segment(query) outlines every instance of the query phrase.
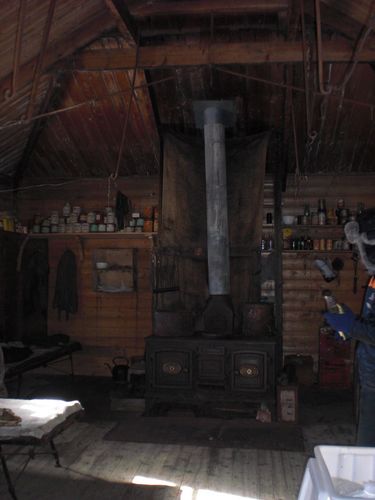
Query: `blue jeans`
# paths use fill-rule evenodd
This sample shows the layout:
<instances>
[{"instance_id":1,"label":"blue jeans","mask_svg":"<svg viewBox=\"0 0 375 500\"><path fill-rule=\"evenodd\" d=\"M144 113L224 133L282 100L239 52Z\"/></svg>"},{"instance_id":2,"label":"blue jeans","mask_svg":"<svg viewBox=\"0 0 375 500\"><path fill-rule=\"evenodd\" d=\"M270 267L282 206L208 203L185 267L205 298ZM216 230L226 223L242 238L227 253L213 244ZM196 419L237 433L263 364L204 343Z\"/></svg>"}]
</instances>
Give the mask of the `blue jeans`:
<instances>
[{"instance_id":1,"label":"blue jeans","mask_svg":"<svg viewBox=\"0 0 375 500\"><path fill-rule=\"evenodd\" d=\"M357 434L357 446L364 446L375 447L375 387L371 388L367 386L363 386L360 393L359 410L359 420Z\"/></svg>"}]
</instances>

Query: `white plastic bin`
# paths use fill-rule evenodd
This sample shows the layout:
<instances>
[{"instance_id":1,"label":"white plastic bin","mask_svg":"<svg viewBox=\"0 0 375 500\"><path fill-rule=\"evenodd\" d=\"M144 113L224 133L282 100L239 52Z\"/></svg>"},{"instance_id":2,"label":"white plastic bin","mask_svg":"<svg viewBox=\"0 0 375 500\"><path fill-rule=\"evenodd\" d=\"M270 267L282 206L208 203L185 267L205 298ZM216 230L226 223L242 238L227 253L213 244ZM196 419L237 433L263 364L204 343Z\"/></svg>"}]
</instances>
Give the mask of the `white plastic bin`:
<instances>
[{"instance_id":1,"label":"white plastic bin","mask_svg":"<svg viewBox=\"0 0 375 500\"><path fill-rule=\"evenodd\" d=\"M375 448L362 447L338 446L316 446L314 449L315 458L309 460L306 467L298 498L298 500L350 500L354 498L371 498L375 499Z\"/></svg>"}]
</instances>

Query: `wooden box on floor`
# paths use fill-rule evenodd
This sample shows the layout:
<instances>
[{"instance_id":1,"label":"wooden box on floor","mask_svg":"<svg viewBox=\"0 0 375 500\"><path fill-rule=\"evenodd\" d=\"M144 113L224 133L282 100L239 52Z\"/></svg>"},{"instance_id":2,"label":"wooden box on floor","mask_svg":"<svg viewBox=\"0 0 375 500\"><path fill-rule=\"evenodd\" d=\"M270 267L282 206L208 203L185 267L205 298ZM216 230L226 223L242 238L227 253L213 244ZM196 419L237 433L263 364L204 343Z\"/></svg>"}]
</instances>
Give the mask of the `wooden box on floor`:
<instances>
[{"instance_id":1,"label":"wooden box on floor","mask_svg":"<svg viewBox=\"0 0 375 500\"><path fill-rule=\"evenodd\" d=\"M279 422L290 423L296 423L298 420L298 385L287 385L283 386L279 385L277 387L277 414Z\"/></svg>"}]
</instances>

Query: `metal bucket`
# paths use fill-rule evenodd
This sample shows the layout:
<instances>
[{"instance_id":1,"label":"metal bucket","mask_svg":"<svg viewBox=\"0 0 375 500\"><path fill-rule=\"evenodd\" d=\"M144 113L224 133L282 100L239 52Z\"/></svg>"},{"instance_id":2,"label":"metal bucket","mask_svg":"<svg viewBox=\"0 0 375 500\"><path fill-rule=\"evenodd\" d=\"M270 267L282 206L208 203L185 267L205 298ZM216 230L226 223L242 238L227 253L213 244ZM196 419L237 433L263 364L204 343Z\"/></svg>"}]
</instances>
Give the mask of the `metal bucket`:
<instances>
[{"instance_id":1,"label":"metal bucket","mask_svg":"<svg viewBox=\"0 0 375 500\"><path fill-rule=\"evenodd\" d=\"M242 332L244 336L258 336L271 334L274 330L274 317L273 304L269 303L250 303L243 306L243 321Z\"/></svg>"}]
</instances>

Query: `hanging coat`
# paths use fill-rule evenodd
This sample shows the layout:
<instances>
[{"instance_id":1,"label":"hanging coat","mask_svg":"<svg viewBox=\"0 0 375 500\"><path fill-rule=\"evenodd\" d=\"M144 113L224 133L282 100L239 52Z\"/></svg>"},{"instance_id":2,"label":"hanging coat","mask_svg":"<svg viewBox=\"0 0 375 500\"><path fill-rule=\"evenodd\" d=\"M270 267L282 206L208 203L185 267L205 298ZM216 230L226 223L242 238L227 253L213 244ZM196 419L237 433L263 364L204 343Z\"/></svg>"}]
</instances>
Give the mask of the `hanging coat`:
<instances>
[{"instance_id":1,"label":"hanging coat","mask_svg":"<svg viewBox=\"0 0 375 500\"><path fill-rule=\"evenodd\" d=\"M69 314L77 312L78 306L77 283L77 270L75 254L71 250L67 249L60 259L57 270L55 292L53 302L53 307L58 309L59 319L61 316L61 312L65 311L66 315L66 319L69 319Z\"/></svg>"}]
</instances>

